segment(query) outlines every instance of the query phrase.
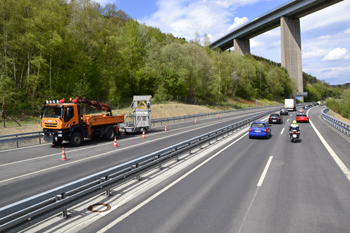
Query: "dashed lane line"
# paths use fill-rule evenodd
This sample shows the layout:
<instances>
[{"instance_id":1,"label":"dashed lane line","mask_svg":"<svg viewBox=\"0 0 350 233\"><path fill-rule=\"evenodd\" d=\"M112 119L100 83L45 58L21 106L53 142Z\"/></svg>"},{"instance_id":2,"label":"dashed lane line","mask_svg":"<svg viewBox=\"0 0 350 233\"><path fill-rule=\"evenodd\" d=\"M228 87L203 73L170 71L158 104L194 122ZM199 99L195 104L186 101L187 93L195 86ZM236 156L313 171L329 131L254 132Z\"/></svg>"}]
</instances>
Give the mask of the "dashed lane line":
<instances>
[{"instance_id":1,"label":"dashed lane line","mask_svg":"<svg viewBox=\"0 0 350 233\"><path fill-rule=\"evenodd\" d=\"M83 161L95 158L112 153L117 152L114 150L112 151L111 151L99 154L85 158L74 161L69 162L65 161L64 164L59 165L44 169L37 171L14 177L5 180L1 180L0 183L2 183L20 178L36 174L53 169L69 165L77 163ZM157 139L156 139L151 142L162 140L176 135L185 133L193 130L189 130L187 131L183 131L177 134L174 134ZM130 147L121 148L116 151L120 152L119 151L127 149L134 146L130 146ZM142 145L150 142L146 141L143 143L138 144L138 145Z\"/></svg>"},{"instance_id":2,"label":"dashed lane line","mask_svg":"<svg viewBox=\"0 0 350 233\"><path fill-rule=\"evenodd\" d=\"M3 153L11 151L22 150L27 149L33 147L44 146L48 144L39 144L37 145L30 146L18 148L13 149L1 150L0 153ZM264 112L266 109L263 111L261 110L247 110L250 111L249 114L253 113L257 113ZM232 114L234 115L224 116L226 120L231 118L231 116L233 117L237 117L237 115L236 114ZM239 114L242 112L237 112L238 116L244 116L248 115L244 113L248 113L244 111L242 115ZM202 121L211 120L214 118L212 117L210 118L205 118L200 120L202 123ZM189 121L184 121L186 122L182 122L173 124L170 125L177 125L183 123L189 123ZM104 143L102 144L100 144L92 147L103 146L109 143ZM156 128L160 128L164 126L156 126L158 127L153 127ZM218 123L222 122L224 121L221 121ZM216 119L215 117L214 119ZM203 123L205 123L204 121ZM201 124L200 122L199 124ZM89 148L91 148L90 146ZM78 150L80 150L79 148Z\"/></svg>"},{"instance_id":3,"label":"dashed lane line","mask_svg":"<svg viewBox=\"0 0 350 233\"><path fill-rule=\"evenodd\" d=\"M247 135L249 133L245 133L245 134L216 153L195 167L185 174L180 177L176 180L171 183L144 201L116 219L100 230L96 233L103 233L110 229L123 220L154 199L163 193L182 180L202 166L214 158L228 148Z\"/></svg>"},{"instance_id":4,"label":"dashed lane line","mask_svg":"<svg viewBox=\"0 0 350 233\"><path fill-rule=\"evenodd\" d=\"M273 156L270 156L268 161L261 176L257 185L259 187L261 186L263 182L269 167L273 158Z\"/></svg>"},{"instance_id":5,"label":"dashed lane line","mask_svg":"<svg viewBox=\"0 0 350 233\"><path fill-rule=\"evenodd\" d=\"M0 164L0 167L25 162L41 159L53 156L59 155L62 153L60 152L58 153L56 153L42 156L34 158L23 160L18 161L4 164ZM78 149L70 150L70 153L87 149L89 150L96 147L108 145L111 143L109 142L105 143L103 143L95 146L91 146L83 148ZM169 135L171 136L175 136L184 133L189 132L193 130L192 128L194 128L199 125L194 125L196 126L192 126L188 127L188 126L173 130L171 131L175 132L173 131L183 130L183 128L191 129L192 130L185 131L181 131L180 133ZM246 114L237 116L230 117L230 118L215 122L216 123L222 123L226 121L230 121L230 120L245 116L251 114ZM123 142L137 139L135 138L131 138L127 139L123 139ZM154 133L150 136L155 136L159 134L164 133L164 131L158 133ZM168 138L166 137L162 137L161 139ZM157 141L160 139L155 139L157 140L153 140L153 141ZM124 148L125 149L129 148L132 146Z\"/></svg>"}]
</instances>

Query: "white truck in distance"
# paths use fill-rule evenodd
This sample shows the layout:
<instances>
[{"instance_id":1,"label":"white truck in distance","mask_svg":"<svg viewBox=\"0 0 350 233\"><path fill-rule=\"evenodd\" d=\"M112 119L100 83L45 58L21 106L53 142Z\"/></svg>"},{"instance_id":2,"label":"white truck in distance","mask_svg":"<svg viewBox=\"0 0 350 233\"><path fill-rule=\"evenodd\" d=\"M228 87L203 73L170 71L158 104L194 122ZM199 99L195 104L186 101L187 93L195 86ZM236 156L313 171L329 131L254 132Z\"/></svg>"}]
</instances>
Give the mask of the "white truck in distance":
<instances>
[{"instance_id":1,"label":"white truck in distance","mask_svg":"<svg viewBox=\"0 0 350 233\"><path fill-rule=\"evenodd\" d=\"M289 111L296 111L296 104L295 99L285 99L285 108Z\"/></svg>"}]
</instances>

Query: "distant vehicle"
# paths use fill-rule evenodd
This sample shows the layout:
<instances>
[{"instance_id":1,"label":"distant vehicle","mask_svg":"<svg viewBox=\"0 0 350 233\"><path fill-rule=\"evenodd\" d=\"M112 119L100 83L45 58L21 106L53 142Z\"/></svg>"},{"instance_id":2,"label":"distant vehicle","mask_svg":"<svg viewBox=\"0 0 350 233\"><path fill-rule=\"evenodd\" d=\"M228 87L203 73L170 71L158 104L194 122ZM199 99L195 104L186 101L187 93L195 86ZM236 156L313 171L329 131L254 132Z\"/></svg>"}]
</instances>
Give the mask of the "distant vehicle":
<instances>
[{"instance_id":1,"label":"distant vehicle","mask_svg":"<svg viewBox=\"0 0 350 233\"><path fill-rule=\"evenodd\" d=\"M268 139L271 135L271 128L269 124L267 122L263 121L256 121L252 123L250 128L249 129L249 138L264 138Z\"/></svg>"},{"instance_id":2,"label":"distant vehicle","mask_svg":"<svg viewBox=\"0 0 350 233\"><path fill-rule=\"evenodd\" d=\"M285 99L285 108L289 111L296 111L296 104L295 99Z\"/></svg>"},{"instance_id":3,"label":"distant vehicle","mask_svg":"<svg viewBox=\"0 0 350 233\"><path fill-rule=\"evenodd\" d=\"M302 112L298 112L296 117L296 121L299 122L304 122L309 123L309 118L306 114Z\"/></svg>"},{"instance_id":4,"label":"distant vehicle","mask_svg":"<svg viewBox=\"0 0 350 233\"><path fill-rule=\"evenodd\" d=\"M300 135L300 129L298 128L294 128L290 127L289 134L291 142L295 142L299 139Z\"/></svg>"},{"instance_id":5,"label":"distant vehicle","mask_svg":"<svg viewBox=\"0 0 350 233\"><path fill-rule=\"evenodd\" d=\"M305 109L303 108L301 108L297 110L297 113L304 113L305 111Z\"/></svg>"},{"instance_id":6,"label":"distant vehicle","mask_svg":"<svg viewBox=\"0 0 350 233\"><path fill-rule=\"evenodd\" d=\"M288 110L285 108L281 108L280 111L280 115L288 115Z\"/></svg>"},{"instance_id":7,"label":"distant vehicle","mask_svg":"<svg viewBox=\"0 0 350 233\"><path fill-rule=\"evenodd\" d=\"M274 114L271 114L269 118L269 122L270 124L273 123L278 123L282 124L283 122L283 118L280 114L276 113L272 113Z\"/></svg>"}]
</instances>

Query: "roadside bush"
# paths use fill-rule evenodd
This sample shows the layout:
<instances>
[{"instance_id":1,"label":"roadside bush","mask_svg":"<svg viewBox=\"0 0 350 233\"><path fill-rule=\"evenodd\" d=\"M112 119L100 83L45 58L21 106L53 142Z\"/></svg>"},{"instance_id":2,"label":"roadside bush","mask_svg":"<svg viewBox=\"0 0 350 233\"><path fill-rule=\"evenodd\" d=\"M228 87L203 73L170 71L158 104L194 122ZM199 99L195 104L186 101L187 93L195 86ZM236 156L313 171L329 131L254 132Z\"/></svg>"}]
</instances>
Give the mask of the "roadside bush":
<instances>
[{"instance_id":1,"label":"roadside bush","mask_svg":"<svg viewBox=\"0 0 350 233\"><path fill-rule=\"evenodd\" d=\"M340 99L329 98L326 102L326 106L328 107L335 112L340 114L344 117L350 119L350 92L348 91L349 92L344 92Z\"/></svg>"}]
</instances>

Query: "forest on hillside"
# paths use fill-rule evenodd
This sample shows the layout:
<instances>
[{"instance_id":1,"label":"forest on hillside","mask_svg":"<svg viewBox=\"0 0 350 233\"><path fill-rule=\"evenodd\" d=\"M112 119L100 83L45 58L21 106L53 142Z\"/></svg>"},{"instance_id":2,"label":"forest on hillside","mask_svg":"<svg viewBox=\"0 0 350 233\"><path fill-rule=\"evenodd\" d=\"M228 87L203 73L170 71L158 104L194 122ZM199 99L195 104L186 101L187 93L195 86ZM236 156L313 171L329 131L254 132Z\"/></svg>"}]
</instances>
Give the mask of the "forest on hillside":
<instances>
[{"instance_id":1,"label":"forest on hillside","mask_svg":"<svg viewBox=\"0 0 350 233\"><path fill-rule=\"evenodd\" d=\"M139 23L113 4L108 4L104 7L92 0L1 0L0 5L0 104L6 104L7 111L17 114L26 110L39 111L45 99L56 99L80 96L89 99L105 102L117 106L125 99L136 95L149 94L160 100L172 99L179 96L219 103L230 98L238 97L249 100L259 99L280 100L290 96L296 89L285 69L265 59L250 55L241 56L233 52L208 49L210 42L208 36L204 34L204 40L200 42L200 36L196 32L195 39L188 42L183 38L176 38L171 34L162 33L159 29ZM312 93L314 83L307 81L308 88ZM316 94L320 90L316 88Z\"/></svg>"}]
</instances>

